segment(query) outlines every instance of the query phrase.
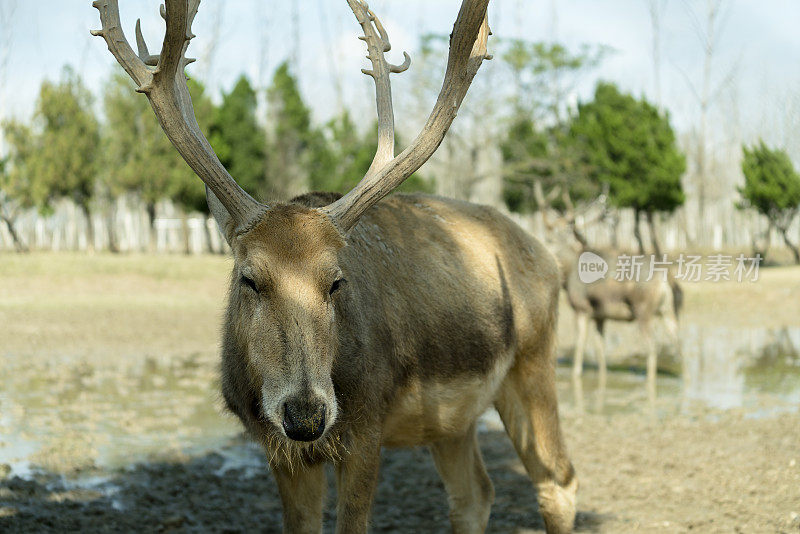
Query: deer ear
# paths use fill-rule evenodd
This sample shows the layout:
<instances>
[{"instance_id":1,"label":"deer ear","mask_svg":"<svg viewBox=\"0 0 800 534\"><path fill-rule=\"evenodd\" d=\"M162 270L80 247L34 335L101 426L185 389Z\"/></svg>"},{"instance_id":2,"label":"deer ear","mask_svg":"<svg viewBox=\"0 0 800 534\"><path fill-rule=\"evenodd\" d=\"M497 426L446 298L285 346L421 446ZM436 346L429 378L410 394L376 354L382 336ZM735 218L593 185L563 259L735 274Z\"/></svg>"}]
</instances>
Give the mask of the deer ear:
<instances>
[{"instance_id":1,"label":"deer ear","mask_svg":"<svg viewBox=\"0 0 800 534\"><path fill-rule=\"evenodd\" d=\"M207 203L210 211L216 221L220 231L225 238L229 245L231 245L231 215L214 193L213 193L208 186L205 187L206 193Z\"/></svg>"}]
</instances>

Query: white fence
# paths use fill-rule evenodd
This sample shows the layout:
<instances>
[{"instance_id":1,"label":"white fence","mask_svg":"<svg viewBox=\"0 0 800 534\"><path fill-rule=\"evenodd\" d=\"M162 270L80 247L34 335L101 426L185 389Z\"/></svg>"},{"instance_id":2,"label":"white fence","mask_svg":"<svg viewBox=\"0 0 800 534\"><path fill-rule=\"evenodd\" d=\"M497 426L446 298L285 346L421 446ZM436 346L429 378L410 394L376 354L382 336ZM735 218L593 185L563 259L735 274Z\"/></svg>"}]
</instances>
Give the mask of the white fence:
<instances>
[{"instance_id":1,"label":"white fence","mask_svg":"<svg viewBox=\"0 0 800 534\"><path fill-rule=\"evenodd\" d=\"M22 241L32 250L72 251L87 250L115 250L121 252L198 253L219 253L227 251L227 246L213 218L198 213L186 214L169 202L160 202L156 207L156 218L152 225L145 206L134 198L122 197L113 204L93 211L92 220L94 238L90 248L87 219L72 202L60 202L52 215L44 216L32 209L18 218L15 228ZM13 250L15 244L5 224L0 224L0 250Z\"/></svg>"},{"instance_id":2,"label":"white fence","mask_svg":"<svg viewBox=\"0 0 800 534\"><path fill-rule=\"evenodd\" d=\"M99 207L92 212L92 221L94 229L93 250L114 250L121 252L200 253L221 253L227 251L227 246L213 219L198 213L186 214L169 202L162 202L157 205L155 222L152 226L147 211L141 202L131 197L122 197L113 204ZM754 234L762 234L768 225L765 218L751 211L739 211L729 202L706 207L703 225L697 224L696 210L690 205L682 208L673 215L657 222L660 243L665 250L750 250ZM82 212L72 203L65 201L58 205L52 215L44 216L33 210L27 212L17 219L16 232L31 250L86 250L90 248L86 220ZM634 250L637 246L634 236L634 215L632 210L621 210L618 214L615 240L612 225L607 223L594 223L585 228L585 233L592 246L611 246L616 242L618 247ZM543 232L536 216L511 215L516 221L533 234L541 236ZM0 250L14 250L14 244L11 236L4 224L0 224ZM783 238L774 231L770 237L771 245L783 248ZM649 227L642 221L641 230L645 243L649 243ZM800 240L800 230L796 221L790 233L792 239Z\"/></svg>"}]
</instances>

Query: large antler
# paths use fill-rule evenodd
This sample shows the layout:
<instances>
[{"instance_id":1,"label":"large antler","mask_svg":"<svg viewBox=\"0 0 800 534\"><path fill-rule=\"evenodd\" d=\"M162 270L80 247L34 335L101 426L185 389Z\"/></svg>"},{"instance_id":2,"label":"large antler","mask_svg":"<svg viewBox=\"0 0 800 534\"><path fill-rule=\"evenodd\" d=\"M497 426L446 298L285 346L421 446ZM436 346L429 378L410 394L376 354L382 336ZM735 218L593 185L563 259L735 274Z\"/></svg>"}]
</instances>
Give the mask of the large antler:
<instances>
[{"instance_id":1,"label":"large antler","mask_svg":"<svg viewBox=\"0 0 800 534\"><path fill-rule=\"evenodd\" d=\"M387 34L380 21L369 8L364 0L347 0L364 32L359 38L367 43L368 53L367 58L372 62L372 70L362 69L363 73L374 78L376 89L376 99L378 122L378 145L375 157L366 174L374 174L394 158L394 119L390 79L390 73L401 73L408 69L411 63L411 57L404 51L404 63L400 65L389 64L386 60L384 54L392 49Z\"/></svg>"},{"instance_id":2,"label":"large antler","mask_svg":"<svg viewBox=\"0 0 800 534\"><path fill-rule=\"evenodd\" d=\"M180 154L227 210L236 226L236 232L246 230L266 208L251 197L238 185L221 163L197 124L184 73L185 67L194 60L185 57L186 50L193 35L191 31L192 22L197 12L200 0L166 0L166 5L161 5L161 14L166 22L166 30L161 53L157 55L150 54L142 36L139 21L136 28L138 56L127 41L121 26L117 0L94 0L93 5L100 13L102 29L90 33L104 38L110 51L138 86L137 91L146 94L163 129Z\"/></svg>"},{"instance_id":3,"label":"large antler","mask_svg":"<svg viewBox=\"0 0 800 534\"><path fill-rule=\"evenodd\" d=\"M488 0L463 0L450 40L450 49L444 81L436 103L423 129L404 151L394 158L394 126L389 79L389 73L405 70L411 62L407 54L405 63L398 67L389 65L382 54L390 48L384 29L362 0L347 0L365 33L363 38L367 43L373 70L364 72L375 78L379 126L379 147L372 165L363 179L349 192L339 200L322 209L344 231L351 229L366 210L389 193L426 162L439 146L453 121L472 81L484 59L490 59L486 52L489 30L486 13Z\"/></svg>"}]
</instances>

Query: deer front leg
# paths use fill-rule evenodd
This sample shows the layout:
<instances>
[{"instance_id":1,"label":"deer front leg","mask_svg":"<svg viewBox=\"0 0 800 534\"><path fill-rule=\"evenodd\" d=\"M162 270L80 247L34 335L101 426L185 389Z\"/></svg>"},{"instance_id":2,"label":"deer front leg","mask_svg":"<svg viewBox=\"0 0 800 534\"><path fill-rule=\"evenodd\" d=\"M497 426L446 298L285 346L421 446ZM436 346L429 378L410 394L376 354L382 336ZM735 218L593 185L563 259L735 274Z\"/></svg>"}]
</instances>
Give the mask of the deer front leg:
<instances>
[{"instance_id":1,"label":"deer front leg","mask_svg":"<svg viewBox=\"0 0 800 534\"><path fill-rule=\"evenodd\" d=\"M450 520L454 534L480 534L485 531L489 518L494 495L493 487L483 462L476 434L476 423L461 437L443 439L434 443L430 447L436 467L447 490L450 509Z\"/></svg>"},{"instance_id":2,"label":"deer front leg","mask_svg":"<svg viewBox=\"0 0 800 534\"><path fill-rule=\"evenodd\" d=\"M651 408L656 399L657 360L657 347L653 329L650 321L643 321L639 324L645 341L647 353L646 362L646 377L648 396Z\"/></svg>"},{"instance_id":3,"label":"deer front leg","mask_svg":"<svg viewBox=\"0 0 800 534\"><path fill-rule=\"evenodd\" d=\"M283 509L283 532L288 534L303 533L310 533L319 534L322 529L322 510L327 487L324 470L324 463L308 466L296 466L292 471L287 467L274 467L273 471L278 487Z\"/></svg>"},{"instance_id":4,"label":"deer front leg","mask_svg":"<svg viewBox=\"0 0 800 534\"><path fill-rule=\"evenodd\" d=\"M380 434L361 436L359 440L353 443L346 457L337 464L337 515L336 530L337 534L358 534L367 532L371 508L377 484L380 460Z\"/></svg>"}]
</instances>

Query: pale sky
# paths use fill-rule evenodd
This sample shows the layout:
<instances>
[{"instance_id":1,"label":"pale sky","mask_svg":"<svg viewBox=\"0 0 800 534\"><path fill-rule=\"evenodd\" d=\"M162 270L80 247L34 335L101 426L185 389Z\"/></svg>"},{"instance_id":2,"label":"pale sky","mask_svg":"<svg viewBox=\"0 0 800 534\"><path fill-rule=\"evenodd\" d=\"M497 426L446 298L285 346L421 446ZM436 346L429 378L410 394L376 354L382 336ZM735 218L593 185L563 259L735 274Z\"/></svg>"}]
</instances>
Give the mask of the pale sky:
<instances>
[{"instance_id":1,"label":"pale sky","mask_svg":"<svg viewBox=\"0 0 800 534\"><path fill-rule=\"evenodd\" d=\"M203 80L214 95L229 88L240 73L244 72L257 84L267 84L274 66L291 55L299 54L301 88L319 120L333 114L337 100L334 80L341 79L341 94L346 105L359 113L372 113L371 85L358 70L365 65L363 43L357 40L358 27L344 0L299 0L296 4L285 2L203 0L194 28L196 35L188 54L200 59L189 71ZM724 133L738 123L746 140L761 135L776 144L786 144L795 155L800 146L800 0L723 0L724 20L713 67L714 86L729 78L715 111L712 128ZM582 43L610 45L616 52L579 87L573 98L588 98L597 78L614 81L625 90L654 99L651 26L647 0L491 0L490 21L495 36L545 40L555 37L573 48ZM64 64L74 65L90 88L98 95L114 61L101 38L90 37L89 30L99 27L99 17L90 0L0 0L5 9L16 3L12 24L0 27L0 44L11 42L4 92L4 116L24 118L30 115L42 79L57 79ZM662 58L662 100L679 131L684 132L697 124L698 106L689 84L699 89L702 82L703 52L700 34L704 28L706 0L659 0L664 3ZM375 0L370 5L385 23L394 46L389 59L399 59L403 50L414 53L421 33L449 33L459 5L459 0ZM141 16L151 50L159 48L163 27L156 0L120 0L124 28L131 43L136 16ZM219 44L212 57L207 53L218 17ZM294 47L296 33L302 46Z\"/></svg>"}]
</instances>

